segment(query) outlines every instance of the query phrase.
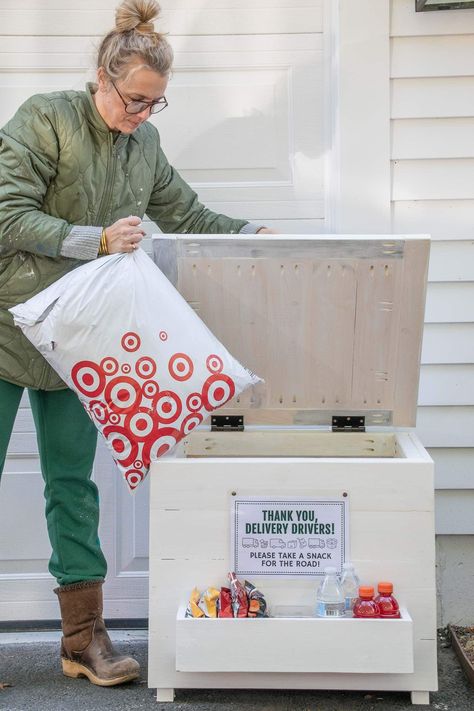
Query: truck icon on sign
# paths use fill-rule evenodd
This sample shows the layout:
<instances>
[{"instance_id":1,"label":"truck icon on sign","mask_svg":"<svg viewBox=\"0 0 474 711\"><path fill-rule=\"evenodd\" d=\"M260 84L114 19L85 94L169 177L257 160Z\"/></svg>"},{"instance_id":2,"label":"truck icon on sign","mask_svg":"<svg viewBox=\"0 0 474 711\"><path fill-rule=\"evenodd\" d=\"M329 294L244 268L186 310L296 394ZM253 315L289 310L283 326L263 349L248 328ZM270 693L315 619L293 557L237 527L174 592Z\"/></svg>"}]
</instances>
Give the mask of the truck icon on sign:
<instances>
[{"instance_id":1,"label":"truck icon on sign","mask_svg":"<svg viewBox=\"0 0 474 711\"><path fill-rule=\"evenodd\" d=\"M253 538L249 537L245 537L243 538L242 539L242 546L246 548L257 548L259 545L258 539Z\"/></svg>"},{"instance_id":2,"label":"truck icon on sign","mask_svg":"<svg viewBox=\"0 0 474 711\"><path fill-rule=\"evenodd\" d=\"M310 538L308 541L308 547L311 548L323 548L325 547L325 543L324 539L320 538Z\"/></svg>"},{"instance_id":3,"label":"truck icon on sign","mask_svg":"<svg viewBox=\"0 0 474 711\"><path fill-rule=\"evenodd\" d=\"M273 548L286 548L286 543L280 538L271 538L270 541L270 547Z\"/></svg>"}]
</instances>

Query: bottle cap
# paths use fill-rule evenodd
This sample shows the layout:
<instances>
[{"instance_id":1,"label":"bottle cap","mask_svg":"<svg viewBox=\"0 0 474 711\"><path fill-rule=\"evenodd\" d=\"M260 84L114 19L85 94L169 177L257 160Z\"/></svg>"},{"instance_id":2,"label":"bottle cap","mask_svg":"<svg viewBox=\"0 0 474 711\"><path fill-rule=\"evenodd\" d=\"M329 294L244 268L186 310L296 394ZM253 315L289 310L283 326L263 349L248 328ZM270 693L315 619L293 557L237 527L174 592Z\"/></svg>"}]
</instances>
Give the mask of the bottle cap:
<instances>
[{"instance_id":1,"label":"bottle cap","mask_svg":"<svg viewBox=\"0 0 474 711\"><path fill-rule=\"evenodd\" d=\"M373 586L361 586L359 589L359 596L362 598L373 597L374 593L374 589Z\"/></svg>"},{"instance_id":2,"label":"bottle cap","mask_svg":"<svg viewBox=\"0 0 474 711\"><path fill-rule=\"evenodd\" d=\"M330 567L325 567L324 571L326 575L327 574L336 574L337 572L337 568L332 566L328 566Z\"/></svg>"},{"instance_id":3,"label":"bottle cap","mask_svg":"<svg viewBox=\"0 0 474 711\"><path fill-rule=\"evenodd\" d=\"M393 591L393 584L390 582L384 581L378 583L378 592L381 593L386 593L391 594Z\"/></svg>"}]
</instances>

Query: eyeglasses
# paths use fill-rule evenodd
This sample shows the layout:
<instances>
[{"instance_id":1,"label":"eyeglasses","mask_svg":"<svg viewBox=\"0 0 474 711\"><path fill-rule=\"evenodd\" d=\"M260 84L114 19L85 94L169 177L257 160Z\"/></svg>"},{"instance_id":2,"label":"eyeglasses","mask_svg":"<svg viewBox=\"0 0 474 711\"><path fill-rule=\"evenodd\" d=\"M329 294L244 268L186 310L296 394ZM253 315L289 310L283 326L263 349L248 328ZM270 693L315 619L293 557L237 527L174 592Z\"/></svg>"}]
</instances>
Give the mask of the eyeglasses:
<instances>
[{"instance_id":1,"label":"eyeglasses","mask_svg":"<svg viewBox=\"0 0 474 711\"><path fill-rule=\"evenodd\" d=\"M126 101L118 89L113 81L111 82L114 88L121 99L124 105L126 113L131 114L137 114L142 112L146 109L150 109L150 114L155 114L163 110L168 106L168 102L164 96L154 101L150 102L140 101L136 100Z\"/></svg>"}]
</instances>

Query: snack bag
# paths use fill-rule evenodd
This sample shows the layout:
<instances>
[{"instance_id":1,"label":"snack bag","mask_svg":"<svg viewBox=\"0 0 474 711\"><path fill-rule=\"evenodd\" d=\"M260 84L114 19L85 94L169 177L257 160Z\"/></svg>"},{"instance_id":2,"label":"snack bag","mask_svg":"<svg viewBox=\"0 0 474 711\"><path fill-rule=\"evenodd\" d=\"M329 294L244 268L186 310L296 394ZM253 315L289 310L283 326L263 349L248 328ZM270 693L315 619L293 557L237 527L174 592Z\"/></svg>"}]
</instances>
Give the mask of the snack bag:
<instances>
[{"instance_id":1,"label":"snack bag","mask_svg":"<svg viewBox=\"0 0 474 711\"><path fill-rule=\"evenodd\" d=\"M233 618L232 602L231 593L230 589L226 587L221 587L219 599L218 610L218 618Z\"/></svg>"},{"instance_id":2,"label":"snack bag","mask_svg":"<svg viewBox=\"0 0 474 711\"><path fill-rule=\"evenodd\" d=\"M266 612L267 604L263 594L249 581L245 580L244 584L244 588L247 594L249 604L248 617L269 617Z\"/></svg>"},{"instance_id":3,"label":"snack bag","mask_svg":"<svg viewBox=\"0 0 474 711\"><path fill-rule=\"evenodd\" d=\"M204 613L202 609L198 605L200 599L200 595L199 590L195 587L192 592L190 598L188 605L185 612L185 617L190 617L197 618L204 617Z\"/></svg>"},{"instance_id":4,"label":"snack bag","mask_svg":"<svg viewBox=\"0 0 474 711\"><path fill-rule=\"evenodd\" d=\"M147 474L151 461L169 452L212 412L261 379L242 366L215 337L143 250L139 249L132 254L116 254L91 261L75 269L26 302L11 309L16 324L62 378L77 394L87 412L103 436L110 451L130 490L134 490Z\"/></svg>"},{"instance_id":5,"label":"snack bag","mask_svg":"<svg viewBox=\"0 0 474 711\"><path fill-rule=\"evenodd\" d=\"M214 618L217 617L217 605L219 597L219 590L215 588L211 587L204 591L201 595L198 604L199 608L203 611L205 617L210 617Z\"/></svg>"},{"instance_id":6,"label":"snack bag","mask_svg":"<svg viewBox=\"0 0 474 711\"><path fill-rule=\"evenodd\" d=\"M247 594L243 585L237 578L234 572L229 572L228 577L230 582L233 616L238 618L247 617L248 613L248 601Z\"/></svg>"}]
</instances>

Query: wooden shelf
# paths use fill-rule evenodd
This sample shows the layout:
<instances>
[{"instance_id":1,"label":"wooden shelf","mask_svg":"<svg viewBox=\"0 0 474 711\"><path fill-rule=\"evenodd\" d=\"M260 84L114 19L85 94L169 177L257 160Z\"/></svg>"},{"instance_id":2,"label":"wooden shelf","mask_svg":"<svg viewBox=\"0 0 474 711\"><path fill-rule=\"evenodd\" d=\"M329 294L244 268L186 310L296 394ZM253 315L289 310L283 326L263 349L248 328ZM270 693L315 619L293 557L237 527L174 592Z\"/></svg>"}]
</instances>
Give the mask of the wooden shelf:
<instances>
[{"instance_id":1,"label":"wooden shelf","mask_svg":"<svg viewBox=\"0 0 474 711\"><path fill-rule=\"evenodd\" d=\"M402 618L398 620L367 620L343 618L339 619L303 618L224 619L186 618L184 606L178 610L176 622L176 670L186 672L295 672L348 673L412 673L414 668L413 659L413 621L405 609L401 610Z\"/></svg>"}]
</instances>

